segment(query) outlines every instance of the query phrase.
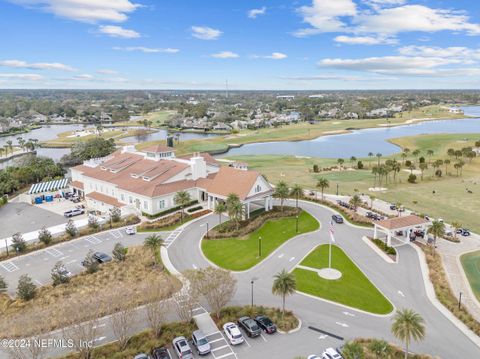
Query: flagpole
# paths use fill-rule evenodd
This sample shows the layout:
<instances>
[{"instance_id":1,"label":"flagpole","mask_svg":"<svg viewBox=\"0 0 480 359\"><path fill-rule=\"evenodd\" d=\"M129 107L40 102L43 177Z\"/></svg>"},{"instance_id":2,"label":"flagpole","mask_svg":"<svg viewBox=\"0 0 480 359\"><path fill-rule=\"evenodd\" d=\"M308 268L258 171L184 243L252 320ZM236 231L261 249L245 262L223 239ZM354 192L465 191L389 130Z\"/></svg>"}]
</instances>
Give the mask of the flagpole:
<instances>
[{"instance_id":1,"label":"flagpole","mask_svg":"<svg viewBox=\"0 0 480 359\"><path fill-rule=\"evenodd\" d=\"M329 269L331 269L331 248L332 238L332 234L330 233L329 249Z\"/></svg>"}]
</instances>

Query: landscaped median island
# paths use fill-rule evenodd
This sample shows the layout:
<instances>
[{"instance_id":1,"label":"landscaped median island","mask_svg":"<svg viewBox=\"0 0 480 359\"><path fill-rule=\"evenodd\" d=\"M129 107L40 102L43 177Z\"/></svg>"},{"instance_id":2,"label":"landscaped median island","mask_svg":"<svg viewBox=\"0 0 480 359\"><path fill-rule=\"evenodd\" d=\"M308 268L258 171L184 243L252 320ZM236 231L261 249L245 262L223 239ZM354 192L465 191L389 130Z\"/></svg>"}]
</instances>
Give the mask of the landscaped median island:
<instances>
[{"instance_id":1,"label":"landscaped median island","mask_svg":"<svg viewBox=\"0 0 480 359\"><path fill-rule=\"evenodd\" d=\"M137 228L137 232L149 232L166 231L173 230L178 227L196 218L198 218L211 212L210 210L200 210L196 212L191 214L183 214L179 212L173 214L159 219L154 221L141 223Z\"/></svg>"},{"instance_id":2,"label":"landscaped median island","mask_svg":"<svg viewBox=\"0 0 480 359\"><path fill-rule=\"evenodd\" d=\"M296 268L293 272L296 278L298 291L344 305L371 313L384 315L389 313L393 310L393 306L389 300L382 294L353 262L340 247L332 244L332 268L340 271L342 275L339 279L333 280L325 279L319 276L317 270L328 267L329 244L319 246L306 257L300 264L301 268ZM304 268L306 267L311 268L311 270Z\"/></svg>"},{"instance_id":3,"label":"landscaped median island","mask_svg":"<svg viewBox=\"0 0 480 359\"><path fill-rule=\"evenodd\" d=\"M394 260L396 259L396 257L397 253L395 248L393 247L389 247L385 242L380 239L375 239L371 237L367 237L368 239L369 240L374 244L382 251L389 256Z\"/></svg>"},{"instance_id":4,"label":"landscaped median island","mask_svg":"<svg viewBox=\"0 0 480 359\"><path fill-rule=\"evenodd\" d=\"M208 234L208 238L204 238L202 242L202 251L208 259L218 266L228 270L237 271L247 270L260 262L267 257L276 249L288 240L300 234L315 231L321 226L318 221L308 213L302 210L291 207L283 207L283 213L281 207L274 207L272 211L260 213L252 219L236 224L230 220L212 229ZM298 234L296 230L296 218L298 214ZM259 247L261 252L259 257Z\"/></svg>"}]
</instances>

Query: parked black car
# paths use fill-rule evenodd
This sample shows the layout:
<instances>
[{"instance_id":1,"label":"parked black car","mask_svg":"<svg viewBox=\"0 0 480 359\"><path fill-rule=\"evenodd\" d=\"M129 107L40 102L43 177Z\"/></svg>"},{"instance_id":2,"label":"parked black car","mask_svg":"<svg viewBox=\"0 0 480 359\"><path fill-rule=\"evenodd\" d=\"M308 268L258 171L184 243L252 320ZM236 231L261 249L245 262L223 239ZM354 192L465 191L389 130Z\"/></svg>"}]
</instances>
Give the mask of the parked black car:
<instances>
[{"instance_id":1,"label":"parked black car","mask_svg":"<svg viewBox=\"0 0 480 359\"><path fill-rule=\"evenodd\" d=\"M277 331L277 327L271 320L271 319L266 316L256 316L255 320L259 327L266 332L266 333L271 334L275 333Z\"/></svg>"},{"instance_id":2,"label":"parked black car","mask_svg":"<svg viewBox=\"0 0 480 359\"><path fill-rule=\"evenodd\" d=\"M470 236L470 231L468 229L462 228L458 228L460 229L457 229L456 233L461 235L464 236Z\"/></svg>"},{"instance_id":3,"label":"parked black car","mask_svg":"<svg viewBox=\"0 0 480 359\"><path fill-rule=\"evenodd\" d=\"M96 252L93 254L93 258L97 260L100 264L112 261L112 257L106 254L107 253L100 252Z\"/></svg>"},{"instance_id":4,"label":"parked black car","mask_svg":"<svg viewBox=\"0 0 480 359\"><path fill-rule=\"evenodd\" d=\"M373 219L374 220L382 220L383 218L384 217L376 213L368 211L366 214L366 217L369 218Z\"/></svg>"},{"instance_id":5,"label":"parked black car","mask_svg":"<svg viewBox=\"0 0 480 359\"><path fill-rule=\"evenodd\" d=\"M343 217L339 215L332 215L332 220L335 221L335 222L340 224L344 222Z\"/></svg>"},{"instance_id":6,"label":"parked black car","mask_svg":"<svg viewBox=\"0 0 480 359\"><path fill-rule=\"evenodd\" d=\"M172 359L168 351L165 347L158 347L153 349L151 355L152 359Z\"/></svg>"},{"instance_id":7,"label":"parked black car","mask_svg":"<svg viewBox=\"0 0 480 359\"><path fill-rule=\"evenodd\" d=\"M390 207L390 210L397 210L397 209L396 205L390 205L389 209Z\"/></svg>"},{"instance_id":8,"label":"parked black car","mask_svg":"<svg viewBox=\"0 0 480 359\"><path fill-rule=\"evenodd\" d=\"M255 337L260 335L261 334L261 330L259 326L257 325L256 321L249 317L244 316L246 317L243 317L239 318L238 323L239 327L243 328L248 336L251 337Z\"/></svg>"}]
</instances>

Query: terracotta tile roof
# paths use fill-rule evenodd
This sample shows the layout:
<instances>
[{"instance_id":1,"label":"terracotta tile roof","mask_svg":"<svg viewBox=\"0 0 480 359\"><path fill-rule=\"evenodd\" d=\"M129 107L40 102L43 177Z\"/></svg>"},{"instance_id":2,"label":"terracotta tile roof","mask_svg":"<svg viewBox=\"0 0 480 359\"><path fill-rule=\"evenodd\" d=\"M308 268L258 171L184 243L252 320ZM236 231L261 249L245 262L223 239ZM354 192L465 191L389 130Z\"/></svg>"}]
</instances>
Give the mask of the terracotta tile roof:
<instances>
[{"instance_id":1,"label":"terracotta tile roof","mask_svg":"<svg viewBox=\"0 0 480 359\"><path fill-rule=\"evenodd\" d=\"M84 189L84 185L83 182L79 181L73 181L69 184L73 187L78 189L82 189L82 190Z\"/></svg>"},{"instance_id":2,"label":"terracotta tile roof","mask_svg":"<svg viewBox=\"0 0 480 359\"><path fill-rule=\"evenodd\" d=\"M227 196L232 193L237 194L241 200L245 199L254 185L257 179L260 174L255 171L246 171L228 167L221 167L219 171L207 186L207 191L211 193L226 197Z\"/></svg>"},{"instance_id":3,"label":"terracotta tile roof","mask_svg":"<svg viewBox=\"0 0 480 359\"><path fill-rule=\"evenodd\" d=\"M91 198L97 201L102 202L109 205L114 206L118 208L125 206L125 204L123 204L118 201L114 198L97 192L91 192L87 194L86 193L86 197Z\"/></svg>"},{"instance_id":4,"label":"terracotta tile roof","mask_svg":"<svg viewBox=\"0 0 480 359\"><path fill-rule=\"evenodd\" d=\"M145 148L140 151L145 152L152 152L156 153L169 152L173 152L177 150L172 147L171 147L164 145L158 144L156 145L152 145Z\"/></svg>"},{"instance_id":5,"label":"terracotta tile roof","mask_svg":"<svg viewBox=\"0 0 480 359\"><path fill-rule=\"evenodd\" d=\"M211 165L215 165L219 166L219 162L211 155L209 153L205 152L206 153L200 153L199 155L204 158L204 159L206 163ZM188 160L193 156L191 155L186 155L182 156L180 156L177 158Z\"/></svg>"},{"instance_id":6,"label":"terracotta tile roof","mask_svg":"<svg viewBox=\"0 0 480 359\"><path fill-rule=\"evenodd\" d=\"M394 229L398 229L407 227L421 225L429 222L423 218L419 217L415 215L406 215L408 216L389 218L391 219L383 219L374 223L382 227L390 230Z\"/></svg>"}]
</instances>

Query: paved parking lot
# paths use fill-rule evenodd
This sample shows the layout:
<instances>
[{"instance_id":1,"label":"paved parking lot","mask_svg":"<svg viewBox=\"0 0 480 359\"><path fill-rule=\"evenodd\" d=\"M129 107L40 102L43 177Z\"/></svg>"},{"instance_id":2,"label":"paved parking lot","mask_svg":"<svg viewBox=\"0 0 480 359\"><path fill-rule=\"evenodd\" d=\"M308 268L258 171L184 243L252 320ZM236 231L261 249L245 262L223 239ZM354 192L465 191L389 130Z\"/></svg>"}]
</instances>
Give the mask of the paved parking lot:
<instances>
[{"instance_id":1,"label":"paved parking lot","mask_svg":"<svg viewBox=\"0 0 480 359\"><path fill-rule=\"evenodd\" d=\"M19 231L26 233L34 231L39 229L43 226L49 227L61 224L66 223L66 219L63 216L48 210L43 209L36 206L20 202L12 202L0 207L0 216L1 220L0 233L0 238L6 238Z\"/></svg>"},{"instance_id":2,"label":"paved parking lot","mask_svg":"<svg viewBox=\"0 0 480 359\"><path fill-rule=\"evenodd\" d=\"M115 244L119 242L127 246L137 245L141 245L148 234L141 233L131 236L127 235L124 228L121 228L76 239L5 261L0 261L0 274L6 279L8 286L8 294L15 295L16 288L19 277L23 274L29 274L38 286L42 286L51 282L51 270L57 261L62 261L67 269L73 274L77 274L84 270L84 267L80 264L90 249L111 254ZM162 236L167 237L167 233L165 231Z\"/></svg>"}]
</instances>

